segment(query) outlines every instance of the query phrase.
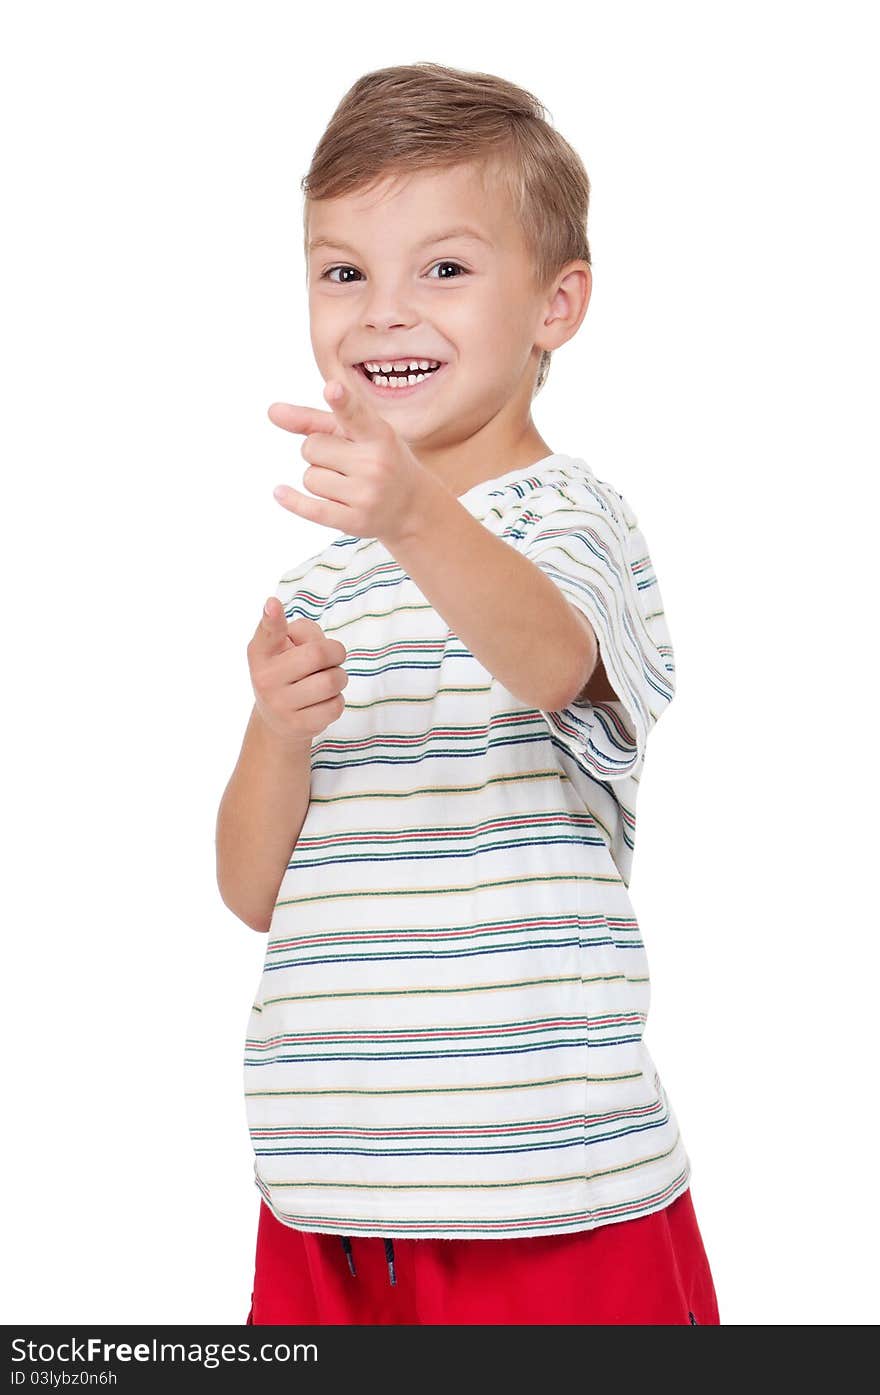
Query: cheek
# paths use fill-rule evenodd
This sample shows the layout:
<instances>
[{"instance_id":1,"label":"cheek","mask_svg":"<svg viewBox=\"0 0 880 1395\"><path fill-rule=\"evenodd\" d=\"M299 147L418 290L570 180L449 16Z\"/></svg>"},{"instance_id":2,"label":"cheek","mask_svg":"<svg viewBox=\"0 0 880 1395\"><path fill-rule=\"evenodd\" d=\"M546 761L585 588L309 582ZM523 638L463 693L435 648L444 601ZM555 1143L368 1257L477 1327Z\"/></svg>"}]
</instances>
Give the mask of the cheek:
<instances>
[{"instance_id":1,"label":"cheek","mask_svg":"<svg viewBox=\"0 0 880 1395\"><path fill-rule=\"evenodd\" d=\"M316 313L311 314L309 327L311 347L316 364L324 377L333 373L344 356L342 347L347 333L346 325L337 323L338 317L327 315L321 306Z\"/></svg>"},{"instance_id":2,"label":"cheek","mask_svg":"<svg viewBox=\"0 0 880 1395\"><path fill-rule=\"evenodd\" d=\"M462 336L462 347L483 384L491 383L504 387L509 386L522 370L523 361L528 352L528 330L524 323L522 315L511 308L495 303L482 307L473 320L471 330Z\"/></svg>"},{"instance_id":3,"label":"cheek","mask_svg":"<svg viewBox=\"0 0 880 1395\"><path fill-rule=\"evenodd\" d=\"M308 306L312 342L328 348L338 342L340 336L346 331L352 320L352 310L350 305L347 309L342 300L318 294L310 294Z\"/></svg>"},{"instance_id":4,"label":"cheek","mask_svg":"<svg viewBox=\"0 0 880 1395\"><path fill-rule=\"evenodd\" d=\"M487 355L489 363L497 363L508 353L515 351L515 347L528 332L523 307L511 299L510 293L498 284L485 282L457 304L450 306L448 314L443 317L451 335L460 329L462 339L478 353Z\"/></svg>"}]
</instances>

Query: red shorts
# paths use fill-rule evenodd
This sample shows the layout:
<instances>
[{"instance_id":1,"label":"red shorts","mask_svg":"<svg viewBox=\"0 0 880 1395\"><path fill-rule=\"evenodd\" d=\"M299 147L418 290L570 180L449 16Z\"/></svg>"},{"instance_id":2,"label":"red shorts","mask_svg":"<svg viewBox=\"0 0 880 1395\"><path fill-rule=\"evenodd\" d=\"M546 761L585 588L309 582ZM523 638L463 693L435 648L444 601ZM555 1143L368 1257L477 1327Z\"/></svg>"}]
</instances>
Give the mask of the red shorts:
<instances>
[{"instance_id":1,"label":"red shorts","mask_svg":"<svg viewBox=\"0 0 880 1395\"><path fill-rule=\"evenodd\" d=\"M396 1282L392 1286L386 1244L381 1236L356 1236L350 1240L356 1274L352 1274L340 1235L297 1230L278 1221L261 1197L251 1309L248 1325L394 1324L601 1324L720 1324L714 1285L688 1189L661 1211L583 1231L554 1235L491 1239L394 1238L392 1248Z\"/></svg>"}]
</instances>

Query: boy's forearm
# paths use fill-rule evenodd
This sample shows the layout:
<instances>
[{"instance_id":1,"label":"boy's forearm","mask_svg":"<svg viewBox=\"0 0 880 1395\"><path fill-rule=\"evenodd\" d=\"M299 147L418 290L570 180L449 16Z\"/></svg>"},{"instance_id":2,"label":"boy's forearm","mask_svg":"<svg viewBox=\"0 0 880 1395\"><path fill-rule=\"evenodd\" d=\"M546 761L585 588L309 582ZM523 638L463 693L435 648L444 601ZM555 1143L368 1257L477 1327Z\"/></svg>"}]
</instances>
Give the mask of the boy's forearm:
<instances>
[{"instance_id":1,"label":"boy's forearm","mask_svg":"<svg viewBox=\"0 0 880 1395\"><path fill-rule=\"evenodd\" d=\"M533 707L553 711L567 705L588 681L598 654L593 636L555 584L533 563L482 525L439 480L428 485L420 518L414 521L406 538L387 542L388 548L434 608L489 673L517 698Z\"/></svg>"},{"instance_id":2,"label":"boy's forearm","mask_svg":"<svg viewBox=\"0 0 880 1395\"><path fill-rule=\"evenodd\" d=\"M238 761L222 798L217 817L216 836L217 883L224 903L241 919L255 930L268 931L280 884L309 809L311 775L310 740L294 746L283 743L265 726L255 706L247 727Z\"/></svg>"}]
</instances>

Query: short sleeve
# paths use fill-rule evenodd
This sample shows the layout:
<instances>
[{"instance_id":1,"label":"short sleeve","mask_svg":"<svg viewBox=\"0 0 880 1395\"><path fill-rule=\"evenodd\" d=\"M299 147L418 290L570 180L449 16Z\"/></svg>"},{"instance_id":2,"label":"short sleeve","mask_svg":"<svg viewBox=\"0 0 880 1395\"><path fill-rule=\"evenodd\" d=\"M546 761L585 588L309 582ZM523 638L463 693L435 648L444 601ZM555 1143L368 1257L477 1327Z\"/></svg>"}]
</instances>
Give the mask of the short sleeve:
<instances>
[{"instance_id":1,"label":"short sleeve","mask_svg":"<svg viewBox=\"0 0 880 1395\"><path fill-rule=\"evenodd\" d=\"M553 737L587 774L604 781L615 781L636 774L644 759L647 737L675 694L674 656L659 587L645 539L627 499L587 471L534 491L518 520L519 550L537 565L589 620L595 632L607 677L619 700L575 701L558 711L541 711Z\"/></svg>"},{"instance_id":2,"label":"short sleeve","mask_svg":"<svg viewBox=\"0 0 880 1395\"><path fill-rule=\"evenodd\" d=\"M346 538L335 542L302 561L285 573L277 582L274 593L284 606L285 616L288 621L305 618L320 622L338 580L345 568L340 549L346 542L354 541Z\"/></svg>"}]
</instances>

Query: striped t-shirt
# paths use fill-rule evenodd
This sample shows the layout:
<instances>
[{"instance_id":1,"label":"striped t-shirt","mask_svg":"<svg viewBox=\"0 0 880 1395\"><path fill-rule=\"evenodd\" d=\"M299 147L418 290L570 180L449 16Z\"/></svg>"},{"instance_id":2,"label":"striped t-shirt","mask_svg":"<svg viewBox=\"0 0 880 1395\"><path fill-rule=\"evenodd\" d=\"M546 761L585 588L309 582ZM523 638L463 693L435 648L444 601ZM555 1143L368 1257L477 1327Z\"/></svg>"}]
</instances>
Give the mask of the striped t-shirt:
<instances>
[{"instance_id":1,"label":"striped t-shirt","mask_svg":"<svg viewBox=\"0 0 880 1395\"><path fill-rule=\"evenodd\" d=\"M246 1036L244 1083L256 1185L276 1218L296 1229L350 1235L493 1238L571 1232L641 1216L669 1205L689 1184L690 1164L672 1108L642 1036L649 1005L649 964L628 890L636 824L635 807L648 733L674 695L674 659L662 601L643 533L627 500L578 458L557 454L478 484L459 497L470 513L541 568L592 623L616 700L574 703L559 711L534 710L509 693L461 642L381 542L344 534L281 578L277 590L288 619L308 616L347 647L344 713L312 741L310 806L278 893Z\"/></svg>"}]
</instances>

